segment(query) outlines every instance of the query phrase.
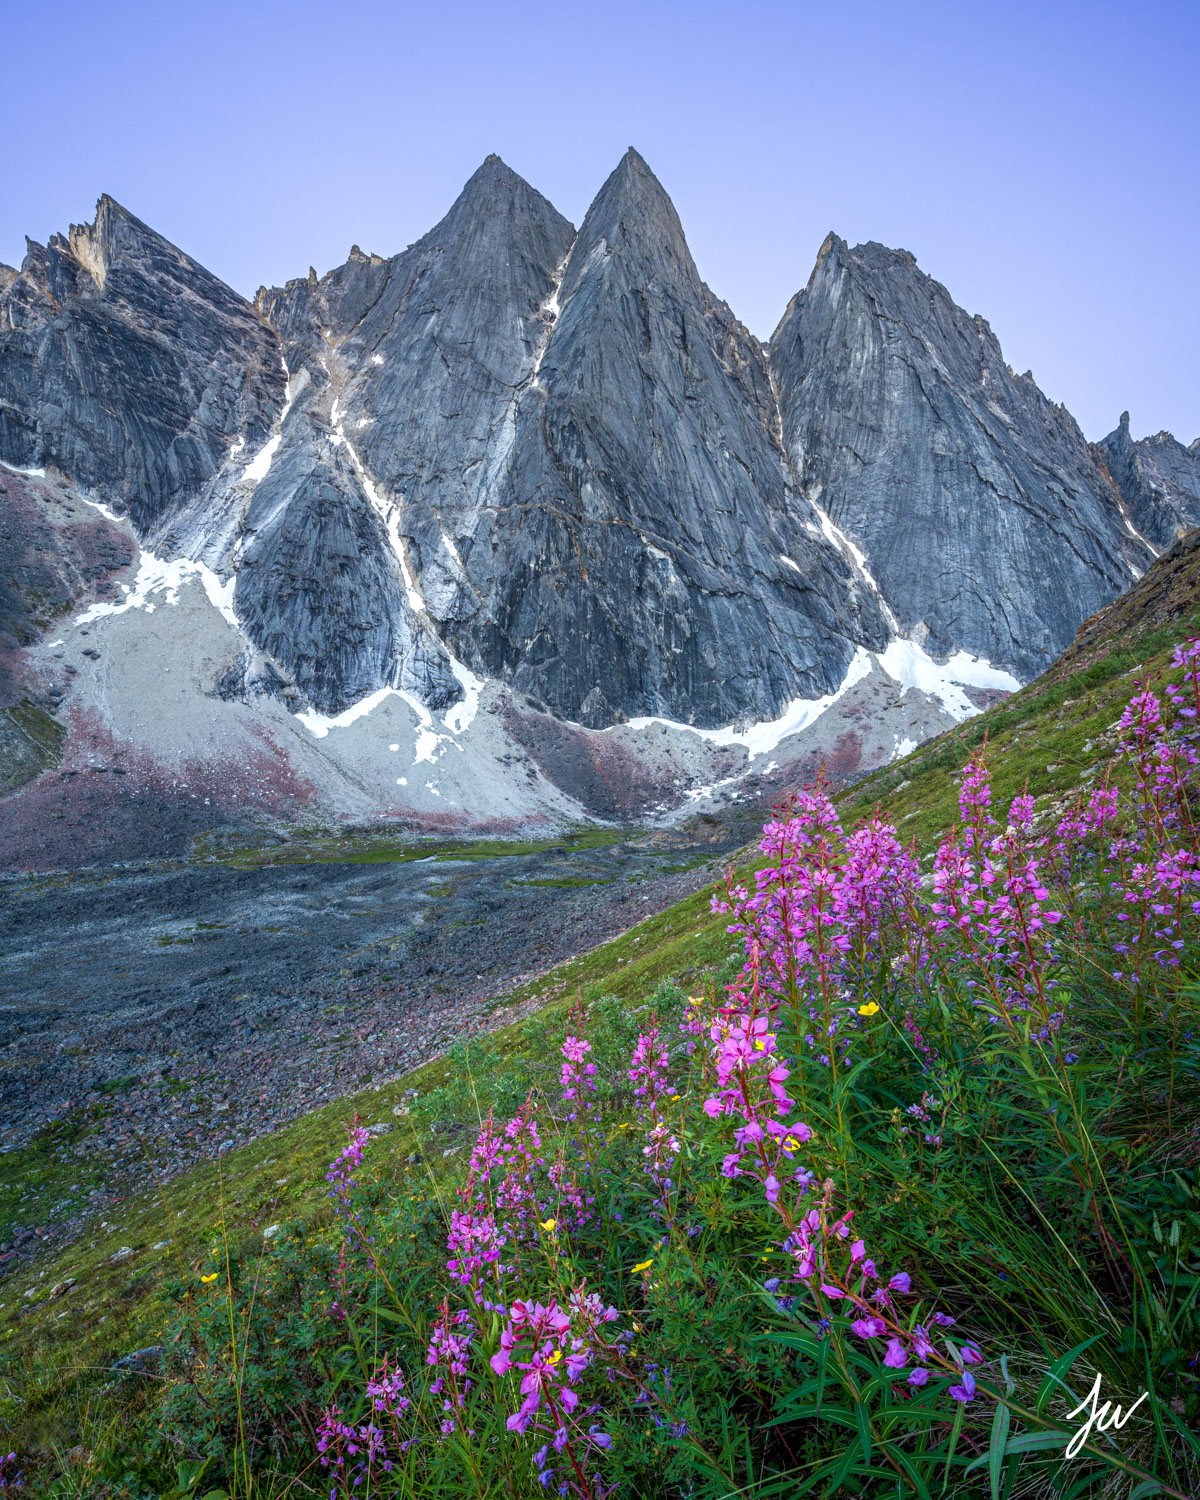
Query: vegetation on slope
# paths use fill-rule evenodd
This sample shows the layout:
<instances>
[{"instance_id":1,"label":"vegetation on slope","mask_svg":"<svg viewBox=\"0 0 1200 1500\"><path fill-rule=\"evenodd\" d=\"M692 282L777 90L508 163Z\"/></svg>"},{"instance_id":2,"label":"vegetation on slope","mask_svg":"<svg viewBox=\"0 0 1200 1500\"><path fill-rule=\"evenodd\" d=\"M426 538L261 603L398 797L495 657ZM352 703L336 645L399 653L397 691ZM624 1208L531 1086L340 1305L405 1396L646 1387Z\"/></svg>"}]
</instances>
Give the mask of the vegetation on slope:
<instances>
[{"instance_id":1,"label":"vegetation on slope","mask_svg":"<svg viewBox=\"0 0 1200 1500\"><path fill-rule=\"evenodd\" d=\"M366 1367L382 1347L406 1348L411 1381L430 1331L431 1297L445 1256L446 1217L481 1113L514 1110L533 1088L554 1130L565 1131L556 1087L566 1006L581 997L600 1074L596 1104L609 1136L641 1118L622 1071L652 1005L663 1024L677 1025L686 994L733 978L730 937L697 895L528 987L548 1003L536 1019L472 1045L413 1077L324 1111L133 1204L113 1205L113 1226L16 1282L0 1333L7 1368L0 1417L18 1436L33 1492L151 1496L166 1493L178 1462L208 1463L205 1480L242 1495L253 1485L317 1493L328 1480L312 1468L317 1415L331 1392L361 1390ZM1175 1419L1193 1419L1197 1216L1195 1057L1177 1041L1196 1005L1190 950L1169 991L1176 1031L1129 1030L1130 1005L1119 981L1064 974L1062 991L1090 1054L1073 1075L1091 1100L1093 1199L1104 1182L1128 1244L1115 1259L1107 1253L1103 1221L1068 1241L1044 1211L1075 1212L1074 1157L1044 1129L1047 1105L1023 1070L1039 1053L992 1054L961 1006L940 1015L960 1103L943 1118L946 1159L914 1165L890 1123L921 1079L923 1063L873 1016L851 1022L869 1065L845 1098L849 1129L802 1046L805 1110L819 1116L820 1168L838 1183L839 1207L857 1206L879 1263L904 1266L971 1325L1000 1396L1011 1373L1020 1399L1037 1406L1046 1369L1074 1351L1081 1363L1070 1378L1082 1391L1095 1370L1126 1408L1149 1380L1163 1398L1123 1451L1179 1486L1195 1476ZM792 1493L823 1466L830 1450L799 1395L791 1407L790 1458L765 1438L770 1415L758 1396L730 1397L743 1377L786 1412L780 1348L804 1355L812 1329L771 1308L750 1243L771 1251L771 1211L707 1174L717 1159L699 1136L688 1148L708 1267L737 1313L699 1363L662 1295L686 1292L679 1268L628 1280L629 1246L663 1238L662 1208L638 1189L637 1152L611 1158L630 1213L591 1237L586 1224L545 1244L544 1287L567 1288L557 1264L569 1244L571 1273L587 1266L605 1292L689 1378L694 1421L671 1438L649 1423L612 1462L630 1494L691 1482L696 1493ZM1028 788L1044 821L1053 822L1074 789L1101 784L1118 742L1116 723L1139 678L1161 671L1173 642L1196 630L1194 575L1185 556L1170 585L1182 607L1163 619L1161 579L1124 600L1115 635L1083 630L1078 658L968 725L854 788L840 800L847 828L878 805L923 857L957 818L958 771L985 738L995 808ZM327 1198L323 1171L339 1145L338 1122L353 1110L392 1129L366 1147L370 1171L352 1206L389 1262L386 1278ZM954 1485L984 1485L958 1462L989 1450L999 1455L989 1482L1012 1484L1019 1455L942 1404L919 1441ZM340 1247L360 1260L350 1273L355 1310L345 1328L329 1320ZM874 1493L861 1431L857 1460L822 1477L826 1492ZM110 1369L115 1355L168 1340L158 1379ZM1049 1483L1131 1484L1095 1464L1043 1473ZM868 1408L866 1439L884 1447L897 1418ZM691 1107L712 1080L672 1074ZM448 1467L420 1493L458 1493ZM510 1468L498 1482L521 1486L530 1476ZM895 992L879 989L881 1015L894 1010ZM1122 1254L1138 1295L1121 1286ZM1100 1348L1074 1350L1099 1332ZM228 1359L231 1310L236 1361Z\"/></svg>"}]
</instances>

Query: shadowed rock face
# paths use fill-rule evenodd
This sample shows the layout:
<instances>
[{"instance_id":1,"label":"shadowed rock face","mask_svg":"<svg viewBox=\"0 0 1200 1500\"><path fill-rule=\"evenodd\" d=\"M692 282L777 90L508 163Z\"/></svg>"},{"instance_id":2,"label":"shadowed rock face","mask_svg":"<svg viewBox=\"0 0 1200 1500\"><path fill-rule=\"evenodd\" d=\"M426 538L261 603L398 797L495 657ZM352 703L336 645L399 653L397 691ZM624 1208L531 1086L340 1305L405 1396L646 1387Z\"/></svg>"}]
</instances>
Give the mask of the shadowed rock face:
<instances>
[{"instance_id":1,"label":"shadowed rock face","mask_svg":"<svg viewBox=\"0 0 1200 1500\"><path fill-rule=\"evenodd\" d=\"M872 243L851 249L832 234L825 242L809 286L794 299L770 344L787 448L799 483L863 551L903 633L917 636L934 655L965 648L1026 678L1040 670L1069 642L1081 617L1106 602L1144 570L1153 554L1122 526L1112 488L1068 411L1047 401L1029 375L1014 377L989 326L956 307L943 287L919 271L911 255Z\"/></svg>"},{"instance_id":2,"label":"shadowed rock face","mask_svg":"<svg viewBox=\"0 0 1200 1500\"><path fill-rule=\"evenodd\" d=\"M1165 549L1183 532L1200 525L1200 438L1186 448L1166 431L1135 442L1131 437L1128 412L1124 412L1117 429L1096 445L1097 452L1122 496L1130 518L1136 529L1159 549Z\"/></svg>"},{"instance_id":3,"label":"shadowed rock face","mask_svg":"<svg viewBox=\"0 0 1200 1500\"><path fill-rule=\"evenodd\" d=\"M69 237L53 236L45 248L31 241L21 271L0 280L0 459L19 468L55 468L129 516L142 533L191 496L220 468L238 434L250 443L264 441L280 400L283 378L275 340L242 298L106 196L91 226L72 226Z\"/></svg>"}]
</instances>

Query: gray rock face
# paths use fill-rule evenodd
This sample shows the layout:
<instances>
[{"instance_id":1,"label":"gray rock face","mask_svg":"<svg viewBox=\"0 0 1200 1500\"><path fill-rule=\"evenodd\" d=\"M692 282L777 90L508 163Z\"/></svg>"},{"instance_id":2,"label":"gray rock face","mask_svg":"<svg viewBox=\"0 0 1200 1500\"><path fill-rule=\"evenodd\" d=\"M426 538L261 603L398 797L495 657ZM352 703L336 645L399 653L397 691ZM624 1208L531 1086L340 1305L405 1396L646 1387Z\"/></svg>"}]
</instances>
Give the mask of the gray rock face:
<instances>
[{"instance_id":1,"label":"gray rock face","mask_svg":"<svg viewBox=\"0 0 1200 1500\"><path fill-rule=\"evenodd\" d=\"M932 655L963 648L1025 678L1037 672L1070 641L1081 618L1112 598L1146 567L1152 554L1123 528L1112 490L1070 414L1045 399L1029 375L1013 376L987 323L964 313L905 253L869 243L852 249L832 234L825 242L809 285L793 300L770 345L787 448L799 483L864 553L902 632L922 640Z\"/></svg>"},{"instance_id":2,"label":"gray rock face","mask_svg":"<svg viewBox=\"0 0 1200 1500\"><path fill-rule=\"evenodd\" d=\"M21 271L0 277L0 459L19 468L54 468L128 515L143 533L192 495L221 467L236 436L263 442L279 404L283 381L275 340L244 300L106 196L101 199L93 225L72 226L68 237L53 236L46 248L31 241Z\"/></svg>"},{"instance_id":3,"label":"gray rock face","mask_svg":"<svg viewBox=\"0 0 1200 1500\"><path fill-rule=\"evenodd\" d=\"M1096 446L1097 454L1121 494L1131 522L1159 550L1166 549L1179 534L1200 524L1200 437L1187 448L1166 431L1135 442L1130 435L1128 411L1122 415L1118 427Z\"/></svg>"},{"instance_id":4,"label":"gray rock face","mask_svg":"<svg viewBox=\"0 0 1200 1500\"><path fill-rule=\"evenodd\" d=\"M0 268L0 462L49 475L123 512L159 558L202 562L231 593L243 657L208 686L228 699L270 693L333 716L384 686L401 689L423 727L487 679L514 697L513 713L599 730L642 716L707 728L776 719L793 699L817 700L839 689L852 662L901 634L939 657L965 650L1025 679L1067 644L1080 620L1125 588L1180 525L1200 521L1200 454L1164 435L1133 445L1126 425L1091 449L1068 413L1008 369L986 322L969 316L903 252L827 239L808 287L794 298L768 350L701 281L673 206L643 160L631 149L604 185L578 231L497 157L489 157L431 233L391 259L353 249L343 267L260 291L252 306L106 197L93 224L31 247L20 272Z\"/></svg>"},{"instance_id":5,"label":"gray rock face","mask_svg":"<svg viewBox=\"0 0 1200 1500\"><path fill-rule=\"evenodd\" d=\"M262 538L245 548L237 595L259 644L284 661L313 702L338 707L380 682L407 685L435 706L457 695L449 654L479 676L498 678L558 714L597 728L638 715L659 715L704 726L776 716L790 697L817 697L837 687L858 644L882 646L887 634L879 604L789 480L777 440L764 352L700 281L671 203L640 157L630 151L598 196L578 237L550 205L495 157L483 165L439 227L389 263L356 252L340 270L259 294L258 305L281 334L289 371L307 370L306 437L291 413L283 439L347 453L340 493L372 491L405 586L390 595L405 606L381 628L354 642L342 607L315 578L307 593L344 619L320 681L295 660L301 639L275 577L250 569ZM260 509L291 537L285 573L298 580L324 564L324 548L309 546L305 491L280 506L273 497L287 465L277 458L244 525L254 534ZM386 620L386 548L359 528L359 556L374 620Z\"/></svg>"},{"instance_id":6,"label":"gray rock face","mask_svg":"<svg viewBox=\"0 0 1200 1500\"><path fill-rule=\"evenodd\" d=\"M762 349L700 281L671 203L641 158L630 150L592 205L567 260L544 353L516 406L511 453L484 512L491 546L470 551L466 584L483 606L456 634L473 639L483 667L564 716L598 728L628 716L657 715L700 726L775 717L791 697L819 697L840 683L857 644L882 645L887 633L880 608L788 480L773 428L769 381Z\"/></svg>"},{"instance_id":7,"label":"gray rock face","mask_svg":"<svg viewBox=\"0 0 1200 1500\"><path fill-rule=\"evenodd\" d=\"M574 231L552 206L496 158L488 158L439 225L409 250L387 261L356 250L339 270L258 294L258 307L279 331L288 369L304 385L283 430L281 449L247 513L236 598L257 643L283 663L316 706L335 711L382 684L410 690L433 710L455 702L462 690L442 636L454 637L467 663L482 663L460 626L479 611L479 600L464 581L490 491L511 447L512 410L544 344L547 322L543 310ZM323 532L340 525L345 537L331 555ZM280 567L263 569L259 561L268 546ZM293 580L280 599L280 580Z\"/></svg>"}]
</instances>

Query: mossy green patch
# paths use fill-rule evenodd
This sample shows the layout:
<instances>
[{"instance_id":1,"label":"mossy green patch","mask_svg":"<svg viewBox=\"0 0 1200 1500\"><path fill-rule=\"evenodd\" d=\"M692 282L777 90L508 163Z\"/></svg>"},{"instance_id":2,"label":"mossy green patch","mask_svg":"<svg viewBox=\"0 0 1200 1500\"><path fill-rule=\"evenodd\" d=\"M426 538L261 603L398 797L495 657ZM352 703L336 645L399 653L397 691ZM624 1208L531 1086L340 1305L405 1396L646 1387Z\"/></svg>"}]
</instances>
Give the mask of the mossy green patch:
<instances>
[{"instance_id":1,"label":"mossy green patch","mask_svg":"<svg viewBox=\"0 0 1200 1500\"><path fill-rule=\"evenodd\" d=\"M376 831L342 836L321 835L312 837L297 833L286 842L268 847L242 848L215 857L238 869L309 862L367 864L444 860L469 862L552 853L567 854L616 844L629 837L629 829L609 827L586 827L539 840L501 839L449 840L412 839L380 834Z\"/></svg>"},{"instance_id":2,"label":"mossy green patch","mask_svg":"<svg viewBox=\"0 0 1200 1500\"><path fill-rule=\"evenodd\" d=\"M0 709L0 795L13 791L60 762L62 745L66 735L66 728L50 715L27 700L22 700L18 705Z\"/></svg>"}]
</instances>

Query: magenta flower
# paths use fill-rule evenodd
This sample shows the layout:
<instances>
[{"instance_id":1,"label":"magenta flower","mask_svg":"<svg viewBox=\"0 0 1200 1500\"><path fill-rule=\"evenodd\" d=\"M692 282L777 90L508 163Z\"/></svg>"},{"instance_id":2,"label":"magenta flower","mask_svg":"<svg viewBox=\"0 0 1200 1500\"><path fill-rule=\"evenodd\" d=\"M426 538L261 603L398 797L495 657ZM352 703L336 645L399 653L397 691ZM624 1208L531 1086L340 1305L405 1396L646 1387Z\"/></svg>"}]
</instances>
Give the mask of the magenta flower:
<instances>
[{"instance_id":1,"label":"magenta flower","mask_svg":"<svg viewBox=\"0 0 1200 1500\"><path fill-rule=\"evenodd\" d=\"M854 1320L851 1325L852 1331L860 1337L869 1338L882 1336L886 1331L886 1325L881 1318L874 1316L869 1316Z\"/></svg>"}]
</instances>

